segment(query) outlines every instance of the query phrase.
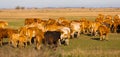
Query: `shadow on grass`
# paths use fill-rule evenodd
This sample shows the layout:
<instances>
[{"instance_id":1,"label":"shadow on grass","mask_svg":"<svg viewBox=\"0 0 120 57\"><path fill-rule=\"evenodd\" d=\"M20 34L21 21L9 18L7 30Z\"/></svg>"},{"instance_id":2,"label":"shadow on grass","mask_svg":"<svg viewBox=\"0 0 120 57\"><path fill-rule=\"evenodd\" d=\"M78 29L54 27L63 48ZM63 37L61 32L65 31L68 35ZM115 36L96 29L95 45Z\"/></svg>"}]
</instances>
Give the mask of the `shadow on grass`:
<instances>
[{"instance_id":1,"label":"shadow on grass","mask_svg":"<svg viewBox=\"0 0 120 57\"><path fill-rule=\"evenodd\" d=\"M90 34L84 34L87 36L93 36Z\"/></svg>"},{"instance_id":2,"label":"shadow on grass","mask_svg":"<svg viewBox=\"0 0 120 57\"><path fill-rule=\"evenodd\" d=\"M8 42L4 42L1 44L5 45L8 45Z\"/></svg>"},{"instance_id":3,"label":"shadow on grass","mask_svg":"<svg viewBox=\"0 0 120 57\"><path fill-rule=\"evenodd\" d=\"M90 39L100 41L100 38L92 38Z\"/></svg>"}]
</instances>

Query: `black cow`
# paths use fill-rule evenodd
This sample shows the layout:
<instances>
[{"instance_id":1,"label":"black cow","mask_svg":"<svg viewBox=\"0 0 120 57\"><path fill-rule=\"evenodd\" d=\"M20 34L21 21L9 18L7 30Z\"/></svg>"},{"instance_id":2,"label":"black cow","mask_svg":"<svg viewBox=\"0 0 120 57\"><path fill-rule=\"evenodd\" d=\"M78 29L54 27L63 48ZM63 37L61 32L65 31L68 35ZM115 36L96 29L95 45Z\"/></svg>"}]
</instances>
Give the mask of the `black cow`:
<instances>
[{"instance_id":1,"label":"black cow","mask_svg":"<svg viewBox=\"0 0 120 57\"><path fill-rule=\"evenodd\" d=\"M58 42L60 38L61 34L61 32L59 31L47 31L47 33L46 31L44 35L45 39L44 37L45 43L46 44L47 44L51 46L51 48L55 48L55 50L58 45Z\"/></svg>"}]
</instances>

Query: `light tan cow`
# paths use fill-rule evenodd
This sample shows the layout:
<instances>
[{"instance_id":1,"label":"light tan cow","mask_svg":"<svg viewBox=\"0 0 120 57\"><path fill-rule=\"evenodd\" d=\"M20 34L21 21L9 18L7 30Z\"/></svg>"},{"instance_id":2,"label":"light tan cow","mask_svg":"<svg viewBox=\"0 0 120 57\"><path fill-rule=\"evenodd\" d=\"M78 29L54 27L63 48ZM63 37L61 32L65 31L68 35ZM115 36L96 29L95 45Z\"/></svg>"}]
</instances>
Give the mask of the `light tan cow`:
<instances>
[{"instance_id":1,"label":"light tan cow","mask_svg":"<svg viewBox=\"0 0 120 57\"><path fill-rule=\"evenodd\" d=\"M80 21L76 20L72 20L74 21L71 21L70 25L71 31L71 35L73 39L74 37L74 35L77 31L77 37L80 35L81 31L81 25Z\"/></svg>"}]
</instances>

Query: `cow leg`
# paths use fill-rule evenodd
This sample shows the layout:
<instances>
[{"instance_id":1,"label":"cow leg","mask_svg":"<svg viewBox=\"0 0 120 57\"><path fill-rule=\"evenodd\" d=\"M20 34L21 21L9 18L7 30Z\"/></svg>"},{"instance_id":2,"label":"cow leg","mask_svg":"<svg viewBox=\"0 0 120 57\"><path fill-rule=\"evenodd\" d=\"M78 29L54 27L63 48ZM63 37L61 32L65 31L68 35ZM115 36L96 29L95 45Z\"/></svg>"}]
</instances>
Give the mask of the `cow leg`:
<instances>
[{"instance_id":1,"label":"cow leg","mask_svg":"<svg viewBox=\"0 0 120 57\"><path fill-rule=\"evenodd\" d=\"M25 46L27 47L27 42L25 42Z\"/></svg>"},{"instance_id":2,"label":"cow leg","mask_svg":"<svg viewBox=\"0 0 120 57\"><path fill-rule=\"evenodd\" d=\"M71 35L73 39L74 37L75 32L72 32Z\"/></svg>"},{"instance_id":3,"label":"cow leg","mask_svg":"<svg viewBox=\"0 0 120 57\"><path fill-rule=\"evenodd\" d=\"M103 38L104 41L105 39L105 35L104 34L102 38Z\"/></svg>"},{"instance_id":4,"label":"cow leg","mask_svg":"<svg viewBox=\"0 0 120 57\"><path fill-rule=\"evenodd\" d=\"M32 44L31 41L31 39L28 40L30 45Z\"/></svg>"},{"instance_id":5,"label":"cow leg","mask_svg":"<svg viewBox=\"0 0 120 57\"><path fill-rule=\"evenodd\" d=\"M16 49L17 45L17 42L13 40L12 43L13 47L15 47Z\"/></svg>"},{"instance_id":6,"label":"cow leg","mask_svg":"<svg viewBox=\"0 0 120 57\"><path fill-rule=\"evenodd\" d=\"M80 35L80 31L78 31L77 35L77 39Z\"/></svg>"},{"instance_id":7,"label":"cow leg","mask_svg":"<svg viewBox=\"0 0 120 57\"><path fill-rule=\"evenodd\" d=\"M101 32L100 35L100 40L103 40L103 36Z\"/></svg>"},{"instance_id":8,"label":"cow leg","mask_svg":"<svg viewBox=\"0 0 120 57\"><path fill-rule=\"evenodd\" d=\"M106 39L108 42L108 37L107 33L105 37Z\"/></svg>"},{"instance_id":9,"label":"cow leg","mask_svg":"<svg viewBox=\"0 0 120 57\"><path fill-rule=\"evenodd\" d=\"M53 47L54 50L56 50L58 46L58 42L56 40Z\"/></svg>"},{"instance_id":10,"label":"cow leg","mask_svg":"<svg viewBox=\"0 0 120 57\"><path fill-rule=\"evenodd\" d=\"M2 39L0 39L0 46L2 46Z\"/></svg>"},{"instance_id":11,"label":"cow leg","mask_svg":"<svg viewBox=\"0 0 120 57\"><path fill-rule=\"evenodd\" d=\"M8 43L10 46L11 40L11 38L8 38Z\"/></svg>"},{"instance_id":12,"label":"cow leg","mask_svg":"<svg viewBox=\"0 0 120 57\"><path fill-rule=\"evenodd\" d=\"M61 39L59 39L58 42L59 45L61 45Z\"/></svg>"},{"instance_id":13,"label":"cow leg","mask_svg":"<svg viewBox=\"0 0 120 57\"><path fill-rule=\"evenodd\" d=\"M21 43L20 41L19 46L21 49L24 45L24 43L22 42Z\"/></svg>"},{"instance_id":14,"label":"cow leg","mask_svg":"<svg viewBox=\"0 0 120 57\"><path fill-rule=\"evenodd\" d=\"M34 38L34 43L36 46L36 38Z\"/></svg>"},{"instance_id":15,"label":"cow leg","mask_svg":"<svg viewBox=\"0 0 120 57\"><path fill-rule=\"evenodd\" d=\"M36 46L37 50L40 50L41 46L40 43L36 43Z\"/></svg>"},{"instance_id":16,"label":"cow leg","mask_svg":"<svg viewBox=\"0 0 120 57\"><path fill-rule=\"evenodd\" d=\"M65 42L66 45L69 45L69 39L66 39Z\"/></svg>"},{"instance_id":17,"label":"cow leg","mask_svg":"<svg viewBox=\"0 0 120 57\"><path fill-rule=\"evenodd\" d=\"M117 31L117 26L114 26L114 33L118 32Z\"/></svg>"},{"instance_id":18,"label":"cow leg","mask_svg":"<svg viewBox=\"0 0 120 57\"><path fill-rule=\"evenodd\" d=\"M97 36L97 32L96 31L98 30L95 29L93 33L94 36Z\"/></svg>"},{"instance_id":19,"label":"cow leg","mask_svg":"<svg viewBox=\"0 0 120 57\"><path fill-rule=\"evenodd\" d=\"M85 34L85 29L82 29L82 33Z\"/></svg>"},{"instance_id":20,"label":"cow leg","mask_svg":"<svg viewBox=\"0 0 120 57\"><path fill-rule=\"evenodd\" d=\"M100 36L100 40L102 41L103 39L102 38L104 37Z\"/></svg>"},{"instance_id":21,"label":"cow leg","mask_svg":"<svg viewBox=\"0 0 120 57\"><path fill-rule=\"evenodd\" d=\"M91 29L91 36L95 35L94 34L93 29Z\"/></svg>"}]
</instances>

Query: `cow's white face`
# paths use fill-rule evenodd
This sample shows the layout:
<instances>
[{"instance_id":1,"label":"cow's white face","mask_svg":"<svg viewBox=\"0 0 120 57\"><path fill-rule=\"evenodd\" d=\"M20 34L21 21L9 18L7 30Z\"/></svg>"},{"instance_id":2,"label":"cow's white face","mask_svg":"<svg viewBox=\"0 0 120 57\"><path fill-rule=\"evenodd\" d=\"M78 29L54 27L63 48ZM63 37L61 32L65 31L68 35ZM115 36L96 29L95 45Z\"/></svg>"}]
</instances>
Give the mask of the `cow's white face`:
<instances>
[{"instance_id":1,"label":"cow's white face","mask_svg":"<svg viewBox=\"0 0 120 57\"><path fill-rule=\"evenodd\" d=\"M64 27L60 30L62 31L61 38L61 39L66 38L70 35L68 35L70 32L70 28L68 27Z\"/></svg>"}]
</instances>

